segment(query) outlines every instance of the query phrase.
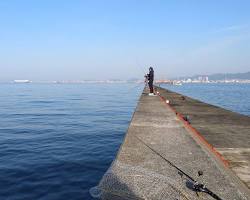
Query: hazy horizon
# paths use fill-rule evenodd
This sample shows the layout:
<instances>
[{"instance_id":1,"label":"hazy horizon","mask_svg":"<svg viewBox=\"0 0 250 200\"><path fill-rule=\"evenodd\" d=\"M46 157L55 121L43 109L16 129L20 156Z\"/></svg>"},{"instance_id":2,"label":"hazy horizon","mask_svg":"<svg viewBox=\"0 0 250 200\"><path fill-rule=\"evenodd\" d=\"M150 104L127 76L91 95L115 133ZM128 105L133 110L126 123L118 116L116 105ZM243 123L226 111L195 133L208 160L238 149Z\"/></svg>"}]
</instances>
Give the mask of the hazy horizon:
<instances>
[{"instance_id":1,"label":"hazy horizon","mask_svg":"<svg viewBox=\"0 0 250 200\"><path fill-rule=\"evenodd\" d=\"M78 0L70 1L49 0L37 1L25 0L21 1L15 0L0 1L0 71L0 81L9 81L17 79L26 79L38 81L69 80L88 80L119 79L142 78L149 66L154 66L157 79L189 76L200 74L229 73L240 73L250 71L250 1L245 0L235 1L217 0L197 1L193 0L187 1L129 1L82 1Z\"/></svg>"}]
</instances>

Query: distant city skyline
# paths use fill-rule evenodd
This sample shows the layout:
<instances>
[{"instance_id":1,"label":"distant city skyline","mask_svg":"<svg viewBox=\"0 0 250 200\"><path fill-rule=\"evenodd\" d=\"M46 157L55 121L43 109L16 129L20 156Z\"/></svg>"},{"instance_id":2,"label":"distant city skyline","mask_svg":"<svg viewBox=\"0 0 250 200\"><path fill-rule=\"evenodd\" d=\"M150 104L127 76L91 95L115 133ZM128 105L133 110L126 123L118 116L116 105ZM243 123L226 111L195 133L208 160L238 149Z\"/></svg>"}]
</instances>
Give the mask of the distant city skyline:
<instances>
[{"instance_id":1,"label":"distant city skyline","mask_svg":"<svg viewBox=\"0 0 250 200\"><path fill-rule=\"evenodd\" d=\"M83 1L49 0L37 1L25 0L21 1L15 0L9 1L0 1L0 81L9 81L17 79L24 79L40 81L67 80L96 80L142 78L150 66L154 66L157 79L187 76L192 76L198 74L229 73L250 72L250 1L246 0L232 1L222 0L186 1L182 0L172 1L114 1Z\"/></svg>"}]
</instances>

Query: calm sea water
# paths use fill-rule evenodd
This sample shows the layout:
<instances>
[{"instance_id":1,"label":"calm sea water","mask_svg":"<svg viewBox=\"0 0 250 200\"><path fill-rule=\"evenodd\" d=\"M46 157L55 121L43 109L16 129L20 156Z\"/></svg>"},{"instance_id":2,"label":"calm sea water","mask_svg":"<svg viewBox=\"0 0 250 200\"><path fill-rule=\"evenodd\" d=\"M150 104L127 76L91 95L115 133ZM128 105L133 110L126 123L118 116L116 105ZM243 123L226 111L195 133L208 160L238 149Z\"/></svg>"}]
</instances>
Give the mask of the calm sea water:
<instances>
[{"instance_id":1,"label":"calm sea water","mask_svg":"<svg viewBox=\"0 0 250 200\"><path fill-rule=\"evenodd\" d=\"M168 85L163 85L161 86L171 90L194 98L210 104L216 105L235 112L250 116L250 84L183 84L182 86Z\"/></svg>"},{"instance_id":2,"label":"calm sea water","mask_svg":"<svg viewBox=\"0 0 250 200\"><path fill-rule=\"evenodd\" d=\"M91 199L89 189L96 185L111 163L119 147L122 142L139 97L144 85L126 84L5 84L0 84L0 199L14 200L18 199L23 200L72 200L79 199L86 200ZM190 84L181 86L165 86L168 88L213 104L215 104L250 116L250 85L194 85Z\"/></svg>"},{"instance_id":3,"label":"calm sea water","mask_svg":"<svg viewBox=\"0 0 250 200\"><path fill-rule=\"evenodd\" d=\"M39 199L54 200L73 200L77 199L86 200L91 199L89 195L89 188L96 185L112 161L119 147L122 142L138 99L144 85L126 84L43 84L0 84L0 200L6 199L35 200Z\"/></svg>"}]
</instances>

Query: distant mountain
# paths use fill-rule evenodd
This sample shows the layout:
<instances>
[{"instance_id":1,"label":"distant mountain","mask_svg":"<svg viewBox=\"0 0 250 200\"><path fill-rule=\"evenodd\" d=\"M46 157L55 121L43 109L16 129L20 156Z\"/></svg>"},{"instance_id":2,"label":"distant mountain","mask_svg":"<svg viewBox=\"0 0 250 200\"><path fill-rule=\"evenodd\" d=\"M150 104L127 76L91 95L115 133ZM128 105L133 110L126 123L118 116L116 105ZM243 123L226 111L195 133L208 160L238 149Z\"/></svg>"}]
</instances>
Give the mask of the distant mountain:
<instances>
[{"instance_id":1,"label":"distant mountain","mask_svg":"<svg viewBox=\"0 0 250 200\"><path fill-rule=\"evenodd\" d=\"M190 77L181 77L181 79L185 79L189 78L194 79L198 79L199 77L203 77L207 76L209 79L210 80L226 80L224 79L230 80L234 79L239 80L250 80L250 72L245 72L247 73L220 73L208 75L197 75Z\"/></svg>"}]
</instances>

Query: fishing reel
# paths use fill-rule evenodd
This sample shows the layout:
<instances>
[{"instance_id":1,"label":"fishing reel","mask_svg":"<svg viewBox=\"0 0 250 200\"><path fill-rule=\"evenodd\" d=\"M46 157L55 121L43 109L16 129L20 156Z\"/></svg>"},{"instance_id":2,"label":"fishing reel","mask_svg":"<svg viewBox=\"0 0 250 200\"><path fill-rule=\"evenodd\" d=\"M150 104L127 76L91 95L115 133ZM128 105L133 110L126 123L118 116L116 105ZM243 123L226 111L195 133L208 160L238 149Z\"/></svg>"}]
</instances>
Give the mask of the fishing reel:
<instances>
[{"instance_id":1,"label":"fishing reel","mask_svg":"<svg viewBox=\"0 0 250 200\"><path fill-rule=\"evenodd\" d=\"M204 184L200 183L197 181L193 184L193 189L197 192L206 192L206 188Z\"/></svg>"},{"instance_id":2,"label":"fishing reel","mask_svg":"<svg viewBox=\"0 0 250 200\"><path fill-rule=\"evenodd\" d=\"M207 190L206 191L206 186L204 184L200 183L197 181L195 181L193 185L194 192L195 190L197 194L198 195L197 191L198 192L206 192ZM199 170L198 173L198 177L202 176L203 175L203 171Z\"/></svg>"},{"instance_id":3,"label":"fishing reel","mask_svg":"<svg viewBox=\"0 0 250 200\"><path fill-rule=\"evenodd\" d=\"M149 74L145 74L144 77L146 82L147 81L149 80Z\"/></svg>"},{"instance_id":4,"label":"fishing reel","mask_svg":"<svg viewBox=\"0 0 250 200\"><path fill-rule=\"evenodd\" d=\"M197 196L199 196L198 192L207 192L207 190L206 186L198 181L193 179L194 178L188 177L189 188L193 190L195 193L196 191ZM203 175L203 171L199 170L198 173L198 177L202 176ZM178 172L179 175L181 175L181 178L184 174L182 172Z\"/></svg>"}]
</instances>

